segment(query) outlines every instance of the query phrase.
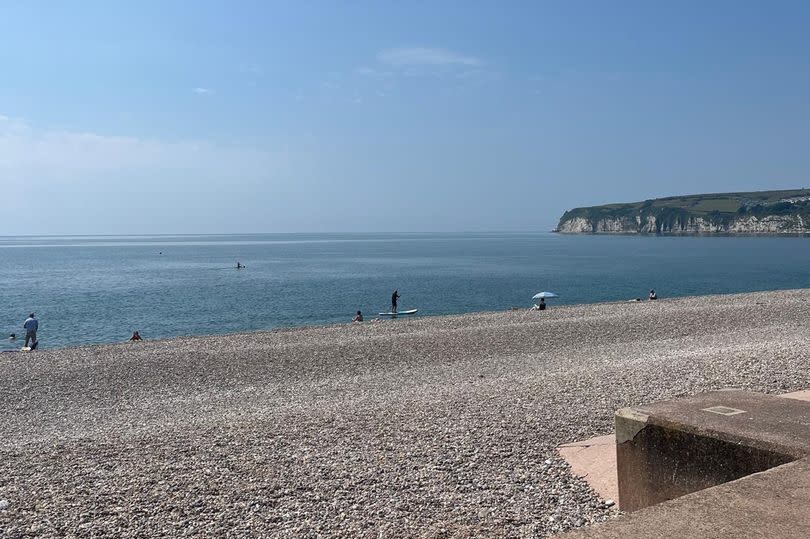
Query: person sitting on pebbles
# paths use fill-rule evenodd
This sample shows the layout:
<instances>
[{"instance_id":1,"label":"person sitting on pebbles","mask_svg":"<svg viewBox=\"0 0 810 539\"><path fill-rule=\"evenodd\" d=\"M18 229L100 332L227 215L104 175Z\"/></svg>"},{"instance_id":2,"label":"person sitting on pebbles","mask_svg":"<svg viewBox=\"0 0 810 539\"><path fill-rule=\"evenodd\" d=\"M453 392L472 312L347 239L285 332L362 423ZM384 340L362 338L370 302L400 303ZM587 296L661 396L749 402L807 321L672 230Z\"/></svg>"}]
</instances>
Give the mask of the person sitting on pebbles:
<instances>
[{"instance_id":1,"label":"person sitting on pebbles","mask_svg":"<svg viewBox=\"0 0 810 539\"><path fill-rule=\"evenodd\" d=\"M139 331L135 330L129 340L130 341L142 341L142 339L139 333Z\"/></svg>"},{"instance_id":2,"label":"person sitting on pebbles","mask_svg":"<svg viewBox=\"0 0 810 539\"><path fill-rule=\"evenodd\" d=\"M657 300L657 295L654 289L651 289L649 295L649 299L652 300Z\"/></svg>"},{"instance_id":3,"label":"person sitting on pebbles","mask_svg":"<svg viewBox=\"0 0 810 539\"><path fill-rule=\"evenodd\" d=\"M363 316L361 311L359 309L351 322L363 322Z\"/></svg>"}]
</instances>

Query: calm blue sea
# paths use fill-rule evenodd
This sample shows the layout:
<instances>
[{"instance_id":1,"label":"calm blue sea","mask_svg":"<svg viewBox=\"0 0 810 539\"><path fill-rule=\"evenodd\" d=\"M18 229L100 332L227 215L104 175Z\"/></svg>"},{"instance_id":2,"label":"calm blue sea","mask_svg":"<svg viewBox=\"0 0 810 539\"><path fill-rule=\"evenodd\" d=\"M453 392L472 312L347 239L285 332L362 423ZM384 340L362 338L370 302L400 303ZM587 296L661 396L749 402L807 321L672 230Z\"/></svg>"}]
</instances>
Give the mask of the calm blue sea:
<instances>
[{"instance_id":1,"label":"calm blue sea","mask_svg":"<svg viewBox=\"0 0 810 539\"><path fill-rule=\"evenodd\" d=\"M562 295L554 304L582 303L645 297L651 287L662 297L810 287L810 238L567 236L538 232L534 234L291 234L210 236L0 237L0 335L23 334L22 322L31 310L40 318L40 346L45 347L123 341L136 329L146 338L220 333L350 321L358 308L369 318L388 308L392 289L400 290L400 309L419 308L419 316L505 309L513 306L530 307L532 294L548 289ZM1 339L0 349L18 349L22 344ZM237 260L248 268L236 271Z\"/></svg>"}]
</instances>

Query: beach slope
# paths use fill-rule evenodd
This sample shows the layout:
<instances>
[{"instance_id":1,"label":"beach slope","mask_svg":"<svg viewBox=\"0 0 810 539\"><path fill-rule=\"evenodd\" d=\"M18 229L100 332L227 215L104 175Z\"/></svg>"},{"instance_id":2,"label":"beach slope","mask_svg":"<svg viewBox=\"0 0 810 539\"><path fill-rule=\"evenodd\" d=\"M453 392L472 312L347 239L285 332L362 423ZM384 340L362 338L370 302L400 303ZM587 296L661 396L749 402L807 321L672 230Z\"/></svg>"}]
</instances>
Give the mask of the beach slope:
<instances>
[{"instance_id":1,"label":"beach slope","mask_svg":"<svg viewBox=\"0 0 810 539\"><path fill-rule=\"evenodd\" d=\"M568 470L554 450L560 444L611 432L615 409L725 387L780 393L810 387L810 290L789 291L552 308L543 312L517 311L403 320L0 355L0 502L0 536L112 536L353 537L499 537L540 536L612 517L614 511Z\"/></svg>"}]
</instances>

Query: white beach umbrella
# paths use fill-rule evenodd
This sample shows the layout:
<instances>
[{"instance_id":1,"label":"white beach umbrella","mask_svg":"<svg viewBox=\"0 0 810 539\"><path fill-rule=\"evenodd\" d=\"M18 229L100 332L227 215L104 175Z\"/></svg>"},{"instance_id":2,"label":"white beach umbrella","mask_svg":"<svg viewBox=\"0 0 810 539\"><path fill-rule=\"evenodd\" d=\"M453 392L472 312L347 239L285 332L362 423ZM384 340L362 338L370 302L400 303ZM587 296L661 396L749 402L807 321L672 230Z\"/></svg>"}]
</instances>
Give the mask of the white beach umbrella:
<instances>
[{"instance_id":1,"label":"white beach umbrella","mask_svg":"<svg viewBox=\"0 0 810 539\"><path fill-rule=\"evenodd\" d=\"M555 298L559 297L559 295L555 293L546 291L545 291L534 295L532 299L551 298Z\"/></svg>"}]
</instances>

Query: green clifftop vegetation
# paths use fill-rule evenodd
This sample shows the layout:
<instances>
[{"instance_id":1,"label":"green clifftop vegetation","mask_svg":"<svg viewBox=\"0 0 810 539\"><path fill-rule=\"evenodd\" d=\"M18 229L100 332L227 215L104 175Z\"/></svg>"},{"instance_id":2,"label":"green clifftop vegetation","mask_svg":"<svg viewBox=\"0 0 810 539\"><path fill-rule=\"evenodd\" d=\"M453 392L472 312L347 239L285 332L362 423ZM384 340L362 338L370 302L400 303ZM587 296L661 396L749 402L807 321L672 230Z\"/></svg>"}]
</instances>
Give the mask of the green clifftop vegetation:
<instances>
[{"instance_id":1,"label":"green clifftop vegetation","mask_svg":"<svg viewBox=\"0 0 810 539\"><path fill-rule=\"evenodd\" d=\"M788 226L804 228L810 223L810 189L725 193L680 196L652 199L639 202L576 208L565 212L558 225L558 232L634 232L638 233L727 232L736 222L741 229L734 232L745 232L743 222L760 221L764 218L783 216L787 220L792 220Z\"/></svg>"}]
</instances>

